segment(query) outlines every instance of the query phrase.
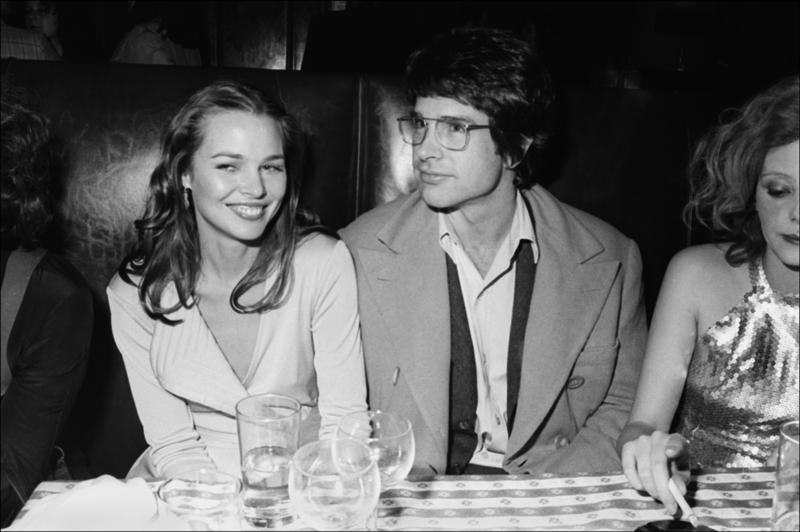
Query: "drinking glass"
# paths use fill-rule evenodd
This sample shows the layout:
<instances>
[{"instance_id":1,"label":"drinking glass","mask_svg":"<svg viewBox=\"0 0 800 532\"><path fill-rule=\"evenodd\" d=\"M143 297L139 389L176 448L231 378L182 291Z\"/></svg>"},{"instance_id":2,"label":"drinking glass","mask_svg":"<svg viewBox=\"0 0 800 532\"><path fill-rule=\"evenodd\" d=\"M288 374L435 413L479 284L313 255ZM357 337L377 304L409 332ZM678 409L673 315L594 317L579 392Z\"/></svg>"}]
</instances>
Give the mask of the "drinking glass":
<instances>
[{"instance_id":1,"label":"drinking glass","mask_svg":"<svg viewBox=\"0 0 800 532\"><path fill-rule=\"evenodd\" d=\"M381 492L385 491L407 477L413 465L415 453L415 444L411 423L401 415L377 411L366 411L347 415L339 421L337 432L337 437L361 441L367 444L371 449L379 470L381 478ZM368 522L367 529L372 530L378 530L377 521L377 505Z\"/></svg>"},{"instance_id":2,"label":"drinking glass","mask_svg":"<svg viewBox=\"0 0 800 532\"><path fill-rule=\"evenodd\" d=\"M171 511L187 522L191 530L241 530L240 512L242 484L237 477L221 471L203 468L168 480L158 488L157 497Z\"/></svg>"},{"instance_id":3,"label":"drinking glass","mask_svg":"<svg viewBox=\"0 0 800 532\"><path fill-rule=\"evenodd\" d=\"M382 492L406 478L413 465L415 453L415 445L411 423L401 415L380 411L366 411L347 415L339 421L337 432L337 437L362 441L369 446L378 465L381 478L381 486Z\"/></svg>"},{"instance_id":4,"label":"drinking glass","mask_svg":"<svg viewBox=\"0 0 800 532\"><path fill-rule=\"evenodd\" d=\"M305 523L317 530L340 530L364 526L376 507L380 491L380 475L370 449L362 442L344 439L334 439L310 443L302 447L294 456L291 464L289 480L289 493L295 509Z\"/></svg>"},{"instance_id":5,"label":"drinking glass","mask_svg":"<svg viewBox=\"0 0 800 532\"><path fill-rule=\"evenodd\" d=\"M792 421L781 424L780 433L772 518L772 529L777 531L790 530L798 530L799 523L800 487L800 462L799 458L800 448L798 444L799 421Z\"/></svg>"},{"instance_id":6,"label":"drinking glass","mask_svg":"<svg viewBox=\"0 0 800 532\"><path fill-rule=\"evenodd\" d=\"M241 456L242 477L244 481L244 492L243 515L250 525L257 528L271 528L289 523L295 518L288 495L288 479L290 462L299 445L301 416L299 402L289 397L277 394L252 395L236 404L236 414Z\"/></svg>"}]
</instances>

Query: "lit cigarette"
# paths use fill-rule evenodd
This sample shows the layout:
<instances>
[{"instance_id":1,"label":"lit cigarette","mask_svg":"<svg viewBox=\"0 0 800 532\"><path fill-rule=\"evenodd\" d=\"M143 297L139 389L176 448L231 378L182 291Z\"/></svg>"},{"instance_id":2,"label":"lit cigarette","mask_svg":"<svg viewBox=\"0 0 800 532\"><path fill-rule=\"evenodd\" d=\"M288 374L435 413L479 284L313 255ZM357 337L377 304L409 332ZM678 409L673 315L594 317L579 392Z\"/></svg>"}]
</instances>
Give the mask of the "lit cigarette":
<instances>
[{"instance_id":1,"label":"lit cigarette","mask_svg":"<svg viewBox=\"0 0 800 532\"><path fill-rule=\"evenodd\" d=\"M671 493L680 507L685 518L696 528L700 522L680 492L677 486L671 477L668 484Z\"/></svg>"}]
</instances>

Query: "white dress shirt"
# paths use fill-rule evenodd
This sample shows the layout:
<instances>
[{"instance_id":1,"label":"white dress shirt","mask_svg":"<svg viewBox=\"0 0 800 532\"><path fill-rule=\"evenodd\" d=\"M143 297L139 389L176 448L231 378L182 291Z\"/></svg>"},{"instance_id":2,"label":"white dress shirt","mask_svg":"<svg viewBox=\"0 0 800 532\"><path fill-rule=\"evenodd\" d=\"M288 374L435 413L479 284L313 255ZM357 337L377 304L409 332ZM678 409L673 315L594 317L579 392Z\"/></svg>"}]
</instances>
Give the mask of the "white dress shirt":
<instances>
[{"instance_id":1,"label":"white dress shirt","mask_svg":"<svg viewBox=\"0 0 800 532\"><path fill-rule=\"evenodd\" d=\"M534 262L538 262L539 254L532 221L522 195L517 191L515 211L509 232L497 251L487 275L483 278L470 258L452 227L448 215L442 213L438 214L439 224L440 244L456 265L472 338L477 372L477 393L478 399L476 432L479 436L476 451L471 461L472 464L501 468L508 441L507 414L507 364L509 337L512 318L516 271L514 256L521 242L526 239L531 242Z\"/></svg>"}]
</instances>

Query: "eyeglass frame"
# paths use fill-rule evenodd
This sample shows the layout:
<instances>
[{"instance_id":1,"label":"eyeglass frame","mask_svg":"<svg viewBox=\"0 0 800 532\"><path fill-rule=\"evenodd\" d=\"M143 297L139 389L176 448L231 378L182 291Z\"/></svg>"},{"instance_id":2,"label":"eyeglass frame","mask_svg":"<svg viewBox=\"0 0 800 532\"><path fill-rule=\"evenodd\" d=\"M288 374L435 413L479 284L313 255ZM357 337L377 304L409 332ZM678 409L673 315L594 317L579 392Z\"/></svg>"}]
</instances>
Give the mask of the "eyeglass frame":
<instances>
[{"instance_id":1,"label":"eyeglass frame","mask_svg":"<svg viewBox=\"0 0 800 532\"><path fill-rule=\"evenodd\" d=\"M418 146L423 143L427 135L429 128L428 121L437 122L437 126L434 128L436 141L444 148L451 151L465 151L469 145L470 135L470 131L474 130L491 129L495 126L485 125L470 125L458 120L447 118L440 119L428 118L420 116L407 115L402 117L397 118L398 125L403 141L412 146ZM463 147L458 149L446 147L439 137L438 124L442 122L452 124L463 125L466 132L465 142ZM417 144L407 141L403 133L402 122L409 122L412 120L421 120L425 122L425 133Z\"/></svg>"}]
</instances>

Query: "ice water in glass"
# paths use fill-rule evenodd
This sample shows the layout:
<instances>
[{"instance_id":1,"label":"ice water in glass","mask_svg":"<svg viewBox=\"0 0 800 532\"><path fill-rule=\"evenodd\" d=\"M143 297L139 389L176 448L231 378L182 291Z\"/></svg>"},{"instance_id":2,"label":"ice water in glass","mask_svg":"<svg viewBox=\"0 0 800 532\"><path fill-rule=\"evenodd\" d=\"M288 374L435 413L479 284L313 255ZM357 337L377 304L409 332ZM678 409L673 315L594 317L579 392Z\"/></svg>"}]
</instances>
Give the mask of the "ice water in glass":
<instances>
[{"instance_id":1,"label":"ice water in glass","mask_svg":"<svg viewBox=\"0 0 800 532\"><path fill-rule=\"evenodd\" d=\"M263 394L245 398L236 405L238 434L240 444L242 477L244 482L243 516L253 528L272 528L290 523L294 517L294 511L289 499L287 486L290 462L299 445L300 431L300 402L288 397L276 394Z\"/></svg>"},{"instance_id":2,"label":"ice water in glass","mask_svg":"<svg viewBox=\"0 0 800 532\"><path fill-rule=\"evenodd\" d=\"M288 494L288 483L289 469L292 454L285 447L263 446L249 451L242 462L242 477L244 481L244 498L243 513L246 519L256 526L265 527L270 520L283 518L292 512Z\"/></svg>"}]
</instances>

